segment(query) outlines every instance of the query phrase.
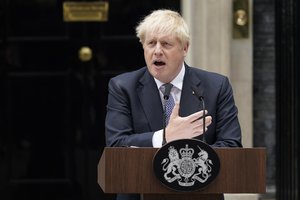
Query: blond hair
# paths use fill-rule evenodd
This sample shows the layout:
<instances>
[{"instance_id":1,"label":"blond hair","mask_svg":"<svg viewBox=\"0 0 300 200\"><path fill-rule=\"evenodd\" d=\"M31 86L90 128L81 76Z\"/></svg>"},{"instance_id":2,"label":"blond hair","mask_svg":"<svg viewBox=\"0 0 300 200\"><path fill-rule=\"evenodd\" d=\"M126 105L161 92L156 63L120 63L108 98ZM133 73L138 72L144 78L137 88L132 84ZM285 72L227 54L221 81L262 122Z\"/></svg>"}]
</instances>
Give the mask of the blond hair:
<instances>
[{"instance_id":1,"label":"blond hair","mask_svg":"<svg viewBox=\"0 0 300 200\"><path fill-rule=\"evenodd\" d=\"M162 9L160 10L156 10L151 13L147 16L140 22L136 28L136 34L142 44L144 43L146 34L155 32L156 33L160 33L171 34L178 38L180 42L184 45L184 44L189 43L190 37L188 26L182 17L179 13L171 10Z\"/></svg>"}]
</instances>

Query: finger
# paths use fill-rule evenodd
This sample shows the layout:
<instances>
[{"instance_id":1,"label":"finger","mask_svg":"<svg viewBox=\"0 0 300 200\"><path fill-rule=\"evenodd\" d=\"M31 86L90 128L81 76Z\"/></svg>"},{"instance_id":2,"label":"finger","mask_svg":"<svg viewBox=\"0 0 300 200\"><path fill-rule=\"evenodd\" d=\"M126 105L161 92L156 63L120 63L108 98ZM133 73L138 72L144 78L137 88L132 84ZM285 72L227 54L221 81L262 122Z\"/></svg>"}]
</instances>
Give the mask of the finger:
<instances>
[{"instance_id":1,"label":"finger","mask_svg":"<svg viewBox=\"0 0 300 200\"><path fill-rule=\"evenodd\" d=\"M198 126L198 127L193 128L193 133L194 137L201 135L207 131L208 129L206 126L204 132L203 131L203 127L202 126Z\"/></svg>"},{"instance_id":2,"label":"finger","mask_svg":"<svg viewBox=\"0 0 300 200\"><path fill-rule=\"evenodd\" d=\"M212 117L210 116L205 116L205 122L204 122L203 118L196 120L195 122L199 121L202 126L203 122L205 123L205 126L209 126L212 122Z\"/></svg>"},{"instance_id":3,"label":"finger","mask_svg":"<svg viewBox=\"0 0 300 200\"><path fill-rule=\"evenodd\" d=\"M208 129L209 128L205 128L205 129L204 133L202 127L201 129L197 128L199 129L194 129L193 132L192 137L196 137L201 135L205 133Z\"/></svg>"},{"instance_id":4,"label":"finger","mask_svg":"<svg viewBox=\"0 0 300 200\"><path fill-rule=\"evenodd\" d=\"M203 120L201 119L202 120L197 120L192 123L194 129L195 128L199 128L203 129ZM205 122L205 127L208 127L212 122L212 118L211 116L207 116L206 115L205 120L204 124Z\"/></svg>"},{"instance_id":5,"label":"finger","mask_svg":"<svg viewBox=\"0 0 300 200\"><path fill-rule=\"evenodd\" d=\"M210 125L212 122L212 117L211 116L207 116L207 118L205 118L205 125L206 127Z\"/></svg>"},{"instance_id":6,"label":"finger","mask_svg":"<svg viewBox=\"0 0 300 200\"><path fill-rule=\"evenodd\" d=\"M203 115L204 113L202 109L201 111L194 113L188 116L189 118L189 120L192 124L195 120L196 121L203 118ZM207 109L206 111L205 109L205 116L208 112Z\"/></svg>"}]
</instances>

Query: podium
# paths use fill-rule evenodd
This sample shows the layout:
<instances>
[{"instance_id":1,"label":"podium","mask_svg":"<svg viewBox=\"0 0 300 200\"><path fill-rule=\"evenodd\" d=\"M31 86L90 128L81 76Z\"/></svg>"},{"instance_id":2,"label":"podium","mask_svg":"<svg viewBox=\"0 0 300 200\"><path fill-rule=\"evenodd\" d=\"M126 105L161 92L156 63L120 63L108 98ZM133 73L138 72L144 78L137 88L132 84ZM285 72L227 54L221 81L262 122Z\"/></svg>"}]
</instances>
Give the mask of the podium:
<instances>
[{"instance_id":1,"label":"podium","mask_svg":"<svg viewBox=\"0 0 300 200\"><path fill-rule=\"evenodd\" d=\"M265 193L266 188L265 184L266 160L266 152L265 148L214 148L220 160L220 170L218 175L215 180L206 187L200 191L186 192L179 192L168 188L162 184L154 174L152 162L155 154L158 150L157 148L136 148L114 147L105 147L98 165L98 182L104 193L137 193L141 194L144 200L193 200L197 199L202 200L217 200L221 199L223 193Z\"/></svg>"}]
</instances>

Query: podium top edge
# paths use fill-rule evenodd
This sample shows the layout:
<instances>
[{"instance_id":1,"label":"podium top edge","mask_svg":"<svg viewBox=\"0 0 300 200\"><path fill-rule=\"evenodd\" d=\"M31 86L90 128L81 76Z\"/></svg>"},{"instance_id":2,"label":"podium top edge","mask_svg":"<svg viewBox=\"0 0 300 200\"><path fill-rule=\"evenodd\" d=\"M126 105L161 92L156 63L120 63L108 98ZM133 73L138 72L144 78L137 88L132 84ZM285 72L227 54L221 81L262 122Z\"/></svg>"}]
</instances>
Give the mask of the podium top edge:
<instances>
[{"instance_id":1,"label":"podium top edge","mask_svg":"<svg viewBox=\"0 0 300 200\"><path fill-rule=\"evenodd\" d=\"M212 148L217 150L220 149L220 150L225 149L230 149L235 150L233 149L240 150L249 150L253 149L258 150L266 150L266 147L214 147ZM104 147L104 149L157 149L157 150L161 148L153 147Z\"/></svg>"}]
</instances>

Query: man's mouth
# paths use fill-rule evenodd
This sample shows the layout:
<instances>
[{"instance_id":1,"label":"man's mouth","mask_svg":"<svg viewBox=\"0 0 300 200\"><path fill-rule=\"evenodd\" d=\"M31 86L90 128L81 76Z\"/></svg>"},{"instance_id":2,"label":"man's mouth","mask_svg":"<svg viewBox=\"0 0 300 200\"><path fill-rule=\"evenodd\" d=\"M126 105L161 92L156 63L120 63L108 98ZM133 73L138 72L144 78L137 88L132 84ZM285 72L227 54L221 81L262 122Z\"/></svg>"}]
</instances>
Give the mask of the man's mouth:
<instances>
[{"instance_id":1,"label":"man's mouth","mask_svg":"<svg viewBox=\"0 0 300 200\"><path fill-rule=\"evenodd\" d=\"M154 61L153 65L154 63L154 65L159 67L165 65L166 63L162 61Z\"/></svg>"}]
</instances>

